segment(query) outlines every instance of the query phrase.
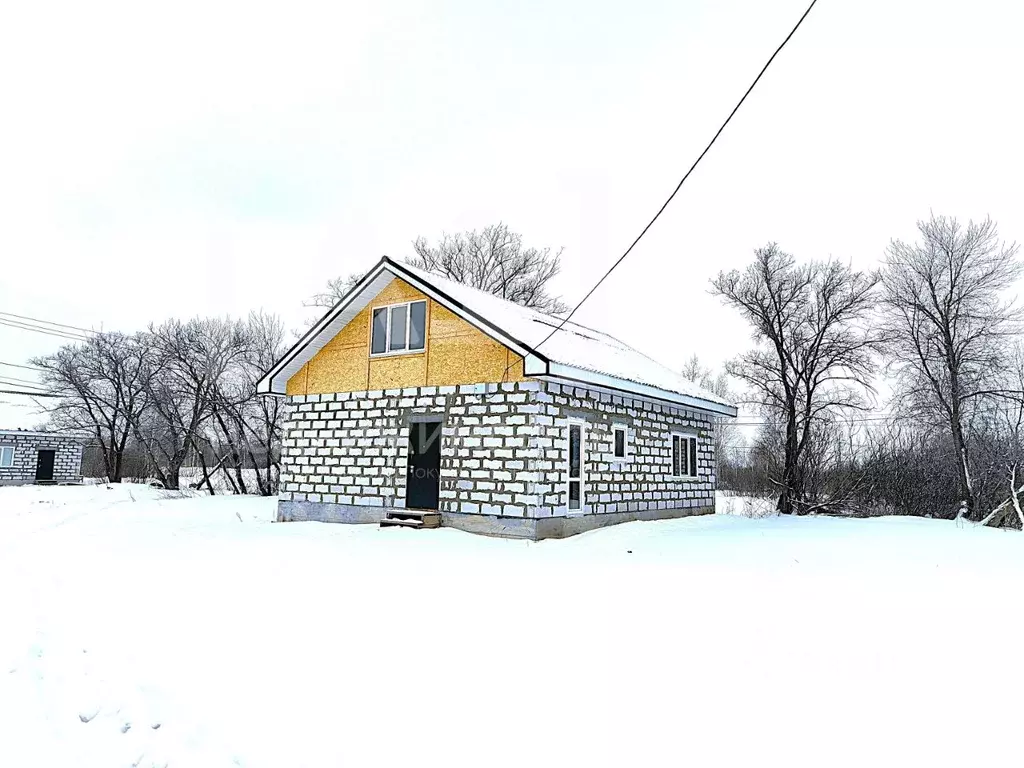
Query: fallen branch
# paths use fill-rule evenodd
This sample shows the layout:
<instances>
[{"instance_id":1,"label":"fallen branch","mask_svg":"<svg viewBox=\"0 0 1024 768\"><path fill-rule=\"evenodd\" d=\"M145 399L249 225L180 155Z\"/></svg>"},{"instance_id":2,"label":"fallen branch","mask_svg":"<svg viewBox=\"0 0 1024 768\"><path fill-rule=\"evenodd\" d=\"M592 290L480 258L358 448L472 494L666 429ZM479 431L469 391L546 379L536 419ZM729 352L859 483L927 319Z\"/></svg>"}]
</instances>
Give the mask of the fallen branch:
<instances>
[{"instance_id":1,"label":"fallen branch","mask_svg":"<svg viewBox=\"0 0 1024 768\"><path fill-rule=\"evenodd\" d=\"M1015 488L1016 484L1016 464L1011 466L1010 487L1010 496L998 505L983 519L977 523L980 526L985 526L1000 527L1002 523L1009 511L1008 507L1012 504L1018 516L1022 523L1022 529L1024 529L1024 515L1021 514L1021 509L1018 497L1018 494L1024 490L1024 485Z\"/></svg>"},{"instance_id":2,"label":"fallen branch","mask_svg":"<svg viewBox=\"0 0 1024 768\"><path fill-rule=\"evenodd\" d=\"M1024 511L1022 511L1018 497L1018 493L1015 489L1016 479L1016 470L1017 466L1015 461L1011 468L1010 489L1011 499L1019 521L1022 527L1022 531L1024 531Z\"/></svg>"}]
</instances>

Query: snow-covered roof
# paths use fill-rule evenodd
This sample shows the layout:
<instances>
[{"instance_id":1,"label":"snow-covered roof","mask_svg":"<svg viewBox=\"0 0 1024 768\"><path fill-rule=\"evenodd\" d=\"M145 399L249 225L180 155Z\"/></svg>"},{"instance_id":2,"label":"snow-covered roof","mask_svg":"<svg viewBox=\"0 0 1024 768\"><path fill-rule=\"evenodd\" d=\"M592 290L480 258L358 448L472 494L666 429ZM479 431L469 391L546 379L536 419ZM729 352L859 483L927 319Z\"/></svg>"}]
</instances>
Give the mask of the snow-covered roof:
<instances>
[{"instance_id":1,"label":"snow-covered roof","mask_svg":"<svg viewBox=\"0 0 1024 768\"><path fill-rule=\"evenodd\" d=\"M347 295L318 322L260 382L259 392L284 393L284 383L362 309L395 277L404 280L524 357L524 375L596 385L642 397L675 403L728 416L736 416L736 407L611 335L571 321L567 322L556 332L563 318L527 308L489 293L385 257Z\"/></svg>"}]
</instances>

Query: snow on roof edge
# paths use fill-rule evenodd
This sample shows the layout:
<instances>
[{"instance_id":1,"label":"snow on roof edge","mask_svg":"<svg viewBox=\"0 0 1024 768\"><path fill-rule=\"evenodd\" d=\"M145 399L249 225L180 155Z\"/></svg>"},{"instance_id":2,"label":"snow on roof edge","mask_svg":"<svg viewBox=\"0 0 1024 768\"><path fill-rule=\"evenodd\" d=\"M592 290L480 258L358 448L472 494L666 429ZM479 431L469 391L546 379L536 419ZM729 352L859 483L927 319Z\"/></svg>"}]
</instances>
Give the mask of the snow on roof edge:
<instances>
[{"instance_id":1,"label":"snow on roof edge","mask_svg":"<svg viewBox=\"0 0 1024 768\"><path fill-rule=\"evenodd\" d=\"M623 382L648 386L733 409L738 408L735 404L720 396L703 388L657 360L605 331L580 324L570 320L558 332L574 333L586 337L590 334L595 334L607 340L589 338L600 343L614 342L620 349L643 358L672 376L688 383L687 391L666 388L660 384L637 378L630 378L608 372L595 365L582 365L577 361L571 363L562 360L558 361L576 368L615 378ZM425 282L441 282L444 290L445 284L452 287L457 293L465 291L476 295L484 302L500 302L535 321L555 330L564 318L558 315L545 313L513 302L473 286L457 282L446 277L405 263L400 263L386 257L388 263L397 266L399 271L406 270ZM525 344L543 356L551 356L549 348L539 349L546 344L546 339L535 346L523 340ZM500 328L502 323L494 321Z\"/></svg>"}]
</instances>

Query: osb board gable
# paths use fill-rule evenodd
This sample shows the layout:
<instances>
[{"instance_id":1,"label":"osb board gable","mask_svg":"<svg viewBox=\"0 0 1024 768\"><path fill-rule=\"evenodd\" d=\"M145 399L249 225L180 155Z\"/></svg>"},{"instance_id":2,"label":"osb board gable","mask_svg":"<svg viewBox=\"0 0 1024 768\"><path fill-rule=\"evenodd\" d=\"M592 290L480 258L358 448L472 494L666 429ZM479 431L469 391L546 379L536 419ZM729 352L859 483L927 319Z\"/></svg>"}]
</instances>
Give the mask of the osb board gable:
<instances>
[{"instance_id":1,"label":"osb board gable","mask_svg":"<svg viewBox=\"0 0 1024 768\"><path fill-rule=\"evenodd\" d=\"M499 342L494 340L441 305L435 303L431 308L430 337L430 353L428 357L427 385L448 385L453 384L523 380L521 358ZM511 368L506 376L505 371L514 360L519 362Z\"/></svg>"},{"instance_id":2,"label":"osb board gable","mask_svg":"<svg viewBox=\"0 0 1024 768\"><path fill-rule=\"evenodd\" d=\"M402 280L395 278L355 317L287 382L286 394L311 394L425 386L434 386L523 380L523 363L519 356ZM382 357L370 357L369 350L371 312L374 307L421 299L427 299L427 336L424 352Z\"/></svg>"}]
</instances>

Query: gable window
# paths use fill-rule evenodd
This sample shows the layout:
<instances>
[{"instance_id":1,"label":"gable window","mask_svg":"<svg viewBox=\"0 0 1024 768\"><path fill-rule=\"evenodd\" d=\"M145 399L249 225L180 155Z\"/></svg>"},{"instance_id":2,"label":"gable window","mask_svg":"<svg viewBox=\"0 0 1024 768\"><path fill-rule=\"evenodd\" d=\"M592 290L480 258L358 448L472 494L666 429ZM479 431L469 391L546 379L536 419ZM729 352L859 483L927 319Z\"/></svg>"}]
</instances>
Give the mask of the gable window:
<instances>
[{"instance_id":1,"label":"gable window","mask_svg":"<svg viewBox=\"0 0 1024 768\"><path fill-rule=\"evenodd\" d=\"M426 300L377 307L372 310L371 337L371 355L401 354L422 351L425 347L426 321Z\"/></svg>"},{"instance_id":2,"label":"gable window","mask_svg":"<svg viewBox=\"0 0 1024 768\"><path fill-rule=\"evenodd\" d=\"M671 473L673 477L693 478L697 476L697 436L693 434L672 434L672 462Z\"/></svg>"},{"instance_id":3,"label":"gable window","mask_svg":"<svg viewBox=\"0 0 1024 768\"><path fill-rule=\"evenodd\" d=\"M0 468L9 468L13 466L14 450L14 446L4 445L0 447Z\"/></svg>"},{"instance_id":4,"label":"gable window","mask_svg":"<svg viewBox=\"0 0 1024 768\"><path fill-rule=\"evenodd\" d=\"M627 431L625 425L615 425L613 428L613 458L617 460L625 460L626 454Z\"/></svg>"}]
</instances>

